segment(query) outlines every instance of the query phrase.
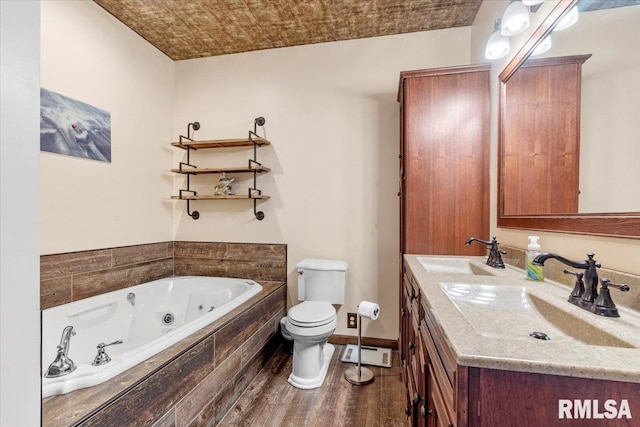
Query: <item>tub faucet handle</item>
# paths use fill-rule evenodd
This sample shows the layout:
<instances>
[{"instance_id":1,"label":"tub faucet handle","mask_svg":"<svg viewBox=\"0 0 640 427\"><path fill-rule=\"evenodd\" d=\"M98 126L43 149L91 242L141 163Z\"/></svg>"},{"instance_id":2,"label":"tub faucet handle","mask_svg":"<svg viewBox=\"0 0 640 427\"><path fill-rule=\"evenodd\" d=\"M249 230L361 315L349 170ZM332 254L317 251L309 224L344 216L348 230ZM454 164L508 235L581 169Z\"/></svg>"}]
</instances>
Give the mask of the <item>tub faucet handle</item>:
<instances>
[{"instance_id":1,"label":"tub faucet handle","mask_svg":"<svg viewBox=\"0 0 640 427\"><path fill-rule=\"evenodd\" d=\"M124 340L118 340L107 344L103 343L97 344L98 353L92 363L93 366L100 366L105 364L111 361L111 359L104 349L105 347L117 344L122 344Z\"/></svg>"}]
</instances>

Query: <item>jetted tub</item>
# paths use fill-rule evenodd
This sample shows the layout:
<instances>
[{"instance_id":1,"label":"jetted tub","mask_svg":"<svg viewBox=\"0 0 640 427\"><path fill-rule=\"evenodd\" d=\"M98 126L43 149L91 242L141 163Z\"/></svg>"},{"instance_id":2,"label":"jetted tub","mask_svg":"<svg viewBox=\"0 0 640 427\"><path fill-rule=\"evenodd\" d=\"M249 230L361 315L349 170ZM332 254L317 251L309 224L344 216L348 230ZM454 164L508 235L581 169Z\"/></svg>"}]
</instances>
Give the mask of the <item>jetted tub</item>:
<instances>
[{"instance_id":1,"label":"jetted tub","mask_svg":"<svg viewBox=\"0 0 640 427\"><path fill-rule=\"evenodd\" d=\"M42 397L61 394L102 383L165 349L228 313L261 291L263 287L252 280L229 278L186 276L166 278L81 300L42 311ZM48 367L55 360L63 329L69 325L73 326L76 334L71 337L67 355L77 366L76 370L66 375L55 378L45 378ZM97 347L100 343L108 344L122 339L122 344L107 346L105 350L112 360L102 366L91 366L98 352Z\"/></svg>"}]
</instances>

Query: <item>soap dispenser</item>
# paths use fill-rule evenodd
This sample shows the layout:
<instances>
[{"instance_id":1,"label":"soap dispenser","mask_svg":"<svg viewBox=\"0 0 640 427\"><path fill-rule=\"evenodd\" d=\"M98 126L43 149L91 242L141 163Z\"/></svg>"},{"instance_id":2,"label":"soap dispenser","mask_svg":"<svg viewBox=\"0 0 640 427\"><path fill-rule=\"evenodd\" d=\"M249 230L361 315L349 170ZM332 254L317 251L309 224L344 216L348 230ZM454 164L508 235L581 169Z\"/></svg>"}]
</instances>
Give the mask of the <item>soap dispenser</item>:
<instances>
[{"instance_id":1,"label":"soap dispenser","mask_svg":"<svg viewBox=\"0 0 640 427\"><path fill-rule=\"evenodd\" d=\"M534 265L533 261L540 253L539 236L529 236L528 239L529 241L527 249L525 262L526 264L526 268L527 280L538 281L544 281L543 267L538 265Z\"/></svg>"}]
</instances>

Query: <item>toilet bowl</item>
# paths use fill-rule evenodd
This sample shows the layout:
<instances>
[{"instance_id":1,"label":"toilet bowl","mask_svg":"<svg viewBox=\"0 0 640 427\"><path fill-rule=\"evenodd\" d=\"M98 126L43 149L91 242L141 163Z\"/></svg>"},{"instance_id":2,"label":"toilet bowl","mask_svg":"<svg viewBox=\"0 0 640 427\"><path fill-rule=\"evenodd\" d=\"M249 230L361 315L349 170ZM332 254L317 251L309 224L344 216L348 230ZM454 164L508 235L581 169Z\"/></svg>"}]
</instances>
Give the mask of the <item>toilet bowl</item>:
<instances>
[{"instance_id":1,"label":"toilet bowl","mask_svg":"<svg viewBox=\"0 0 640 427\"><path fill-rule=\"evenodd\" d=\"M305 301L289 309L288 316L281 321L282 335L286 338L290 338L294 340L293 357L293 368L288 380L290 384L301 389L313 389L321 386L326 375L335 347L326 342L336 329L337 319L335 308L329 303L316 301Z\"/></svg>"},{"instance_id":2,"label":"toilet bowl","mask_svg":"<svg viewBox=\"0 0 640 427\"><path fill-rule=\"evenodd\" d=\"M311 389L320 387L324 381L335 347L327 342L335 330L337 325L336 310L332 304L344 304L345 278L348 265L345 261L324 259L305 259L297 264L298 280L298 299L303 302L291 308L281 322L281 329L283 337L288 340L293 340L293 355L292 372L288 379L289 383L298 388L305 389Z\"/></svg>"}]
</instances>

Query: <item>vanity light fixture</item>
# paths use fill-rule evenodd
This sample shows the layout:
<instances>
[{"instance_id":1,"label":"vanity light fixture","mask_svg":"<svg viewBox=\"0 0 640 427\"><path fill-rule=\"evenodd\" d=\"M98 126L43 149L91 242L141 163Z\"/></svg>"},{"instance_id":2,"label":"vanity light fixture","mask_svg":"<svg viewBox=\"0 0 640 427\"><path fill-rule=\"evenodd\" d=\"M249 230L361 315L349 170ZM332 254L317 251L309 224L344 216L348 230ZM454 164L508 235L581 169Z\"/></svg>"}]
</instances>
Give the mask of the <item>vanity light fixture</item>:
<instances>
[{"instance_id":1,"label":"vanity light fixture","mask_svg":"<svg viewBox=\"0 0 640 427\"><path fill-rule=\"evenodd\" d=\"M499 59L507 55L510 51L510 42L509 38L501 34L501 20L496 18L494 25L494 31L491 35L487 43L485 50L485 57L490 60Z\"/></svg>"},{"instance_id":2,"label":"vanity light fixture","mask_svg":"<svg viewBox=\"0 0 640 427\"><path fill-rule=\"evenodd\" d=\"M549 35L543 39L533 51L531 54L533 56L541 55L550 49L552 45L551 36Z\"/></svg>"},{"instance_id":3,"label":"vanity light fixture","mask_svg":"<svg viewBox=\"0 0 640 427\"><path fill-rule=\"evenodd\" d=\"M521 33L529 27L530 21L528 8L520 0L516 0L511 2L505 11L502 17L501 34L504 36L512 36Z\"/></svg>"},{"instance_id":4,"label":"vanity light fixture","mask_svg":"<svg viewBox=\"0 0 640 427\"><path fill-rule=\"evenodd\" d=\"M578 20L578 9L577 4L564 16L562 18L555 27L552 31L561 31L570 27L575 24Z\"/></svg>"}]
</instances>

